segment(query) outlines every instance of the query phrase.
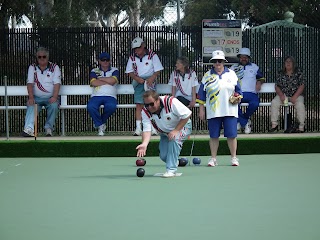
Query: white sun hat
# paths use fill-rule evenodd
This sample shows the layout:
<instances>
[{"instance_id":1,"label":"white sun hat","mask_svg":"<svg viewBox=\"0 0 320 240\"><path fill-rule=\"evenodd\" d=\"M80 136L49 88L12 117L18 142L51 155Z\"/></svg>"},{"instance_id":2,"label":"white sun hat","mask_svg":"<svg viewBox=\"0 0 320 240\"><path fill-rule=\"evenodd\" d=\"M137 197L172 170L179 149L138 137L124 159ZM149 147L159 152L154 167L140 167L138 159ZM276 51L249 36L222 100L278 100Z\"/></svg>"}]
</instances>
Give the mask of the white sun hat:
<instances>
[{"instance_id":1,"label":"white sun hat","mask_svg":"<svg viewBox=\"0 0 320 240\"><path fill-rule=\"evenodd\" d=\"M212 59L211 57L210 61L212 60L219 59L227 61L225 58L225 56L224 52L220 50L215 50L217 51L213 51L212 54Z\"/></svg>"}]
</instances>

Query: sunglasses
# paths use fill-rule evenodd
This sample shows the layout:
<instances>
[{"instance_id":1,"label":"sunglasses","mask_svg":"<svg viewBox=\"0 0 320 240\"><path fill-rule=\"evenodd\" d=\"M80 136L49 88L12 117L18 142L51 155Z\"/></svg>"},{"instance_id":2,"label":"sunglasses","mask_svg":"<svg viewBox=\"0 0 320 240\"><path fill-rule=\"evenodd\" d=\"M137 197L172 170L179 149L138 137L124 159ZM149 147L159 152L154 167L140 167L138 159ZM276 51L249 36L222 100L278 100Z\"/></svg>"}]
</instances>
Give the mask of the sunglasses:
<instances>
[{"instance_id":1,"label":"sunglasses","mask_svg":"<svg viewBox=\"0 0 320 240\"><path fill-rule=\"evenodd\" d=\"M155 103L155 101L151 103L146 103L144 104L147 109L149 106L154 107Z\"/></svg>"},{"instance_id":2,"label":"sunglasses","mask_svg":"<svg viewBox=\"0 0 320 240\"><path fill-rule=\"evenodd\" d=\"M225 60L219 59L215 59L211 61L214 63L221 63Z\"/></svg>"},{"instance_id":3,"label":"sunglasses","mask_svg":"<svg viewBox=\"0 0 320 240\"><path fill-rule=\"evenodd\" d=\"M100 59L100 61L105 62L109 62L111 60L109 59Z\"/></svg>"},{"instance_id":4,"label":"sunglasses","mask_svg":"<svg viewBox=\"0 0 320 240\"><path fill-rule=\"evenodd\" d=\"M37 56L38 59L42 59L40 58L46 59L48 57L46 56Z\"/></svg>"}]
</instances>

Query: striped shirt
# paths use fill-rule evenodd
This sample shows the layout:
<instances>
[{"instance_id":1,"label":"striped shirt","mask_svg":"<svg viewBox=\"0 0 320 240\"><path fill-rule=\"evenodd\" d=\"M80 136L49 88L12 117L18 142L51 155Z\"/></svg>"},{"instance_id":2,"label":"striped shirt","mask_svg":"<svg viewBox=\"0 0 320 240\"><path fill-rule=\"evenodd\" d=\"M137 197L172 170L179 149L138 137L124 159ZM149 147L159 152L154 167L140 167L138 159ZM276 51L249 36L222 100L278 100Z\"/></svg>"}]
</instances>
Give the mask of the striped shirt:
<instances>
[{"instance_id":1,"label":"striped shirt","mask_svg":"<svg viewBox=\"0 0 320 240\"><path fill-rule=\"evenodd\" d=\"M168 84L176 87L176 92L175 97L181 96L189 100L190 101L192 101L192 91L193 87L195 87L199 85L197 76L195 72L191 70L187 73L186 73L182 76L179 71L174 70L171 74L170 79Z\"/></svg>"},{"instance_id":2,"label":"striped shirt","mask_svg":"<svg viewBox=\"0 0 320 240\"><path fill-rule=\"evenodd\" d=\"M57 84L61 84L61 72L59 66L51 62L49 62L46 69L43 71L40 69L38 65L34 64L30 65L28 71L28 76L27 83L34 83L33 90L34 96L38 97L49 98L53 96L54 89L54 85Z\"/></svg>"},{"instance_id":3,"label":"striped shirt","mask_svg":"<svg viewBox=\"0 0 320 240\"><path fill-rule=\"evenodd\" d=\"M144 107L142 110L142 117L143 131L146 132L151 131L151 125L160 133L168 133L175 129L181 119L185 119L189 117L192 112L177 99L166 95L167 96L160 96L160 114L152 113L148 111L148 109Z\"/></svg>"}]
</instances>

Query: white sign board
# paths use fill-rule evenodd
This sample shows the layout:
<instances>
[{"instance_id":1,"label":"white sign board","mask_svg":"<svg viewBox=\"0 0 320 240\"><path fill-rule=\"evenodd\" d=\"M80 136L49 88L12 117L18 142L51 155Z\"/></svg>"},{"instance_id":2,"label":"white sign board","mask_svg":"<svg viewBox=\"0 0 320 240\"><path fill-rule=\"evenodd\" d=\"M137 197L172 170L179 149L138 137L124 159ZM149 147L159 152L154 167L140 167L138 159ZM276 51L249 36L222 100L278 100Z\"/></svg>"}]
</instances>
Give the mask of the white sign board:
<instances>
[{"instance_id":1,"label":"white sign board","mask_svg":"<svg viewBox=\"0 0 320 240\"><path fill-rule=\"evenodd\" d=\"M220 50L224 51L226 58L229 63L233 63L238 62L237 55L239 51L242 46L242 35L241 20L234 20L212 19L204 19L202 22L202 58L203 64L211 64L209 60L212 56L212 52L216 50Z\"/></svg>"}]
</instances>

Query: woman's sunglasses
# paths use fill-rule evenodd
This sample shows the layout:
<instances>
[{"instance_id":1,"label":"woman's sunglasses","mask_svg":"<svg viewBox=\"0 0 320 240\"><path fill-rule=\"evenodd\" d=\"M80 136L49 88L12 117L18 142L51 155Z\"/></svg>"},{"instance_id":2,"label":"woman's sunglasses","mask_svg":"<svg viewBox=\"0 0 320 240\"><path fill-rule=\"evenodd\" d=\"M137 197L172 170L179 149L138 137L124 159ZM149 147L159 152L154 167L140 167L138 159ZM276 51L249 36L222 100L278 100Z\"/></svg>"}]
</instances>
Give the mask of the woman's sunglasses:
<instances>
[{"instance_id":1,"label":"woman's sunglasses","mask_svg":"<svg viewBox=\"0 0 320 240\"><path fill-rule=\"evenodd\" d=\"M221 63L225 60L219 59L215 59L211 61L214 63Z\"/></svg>"}]
</instances>

